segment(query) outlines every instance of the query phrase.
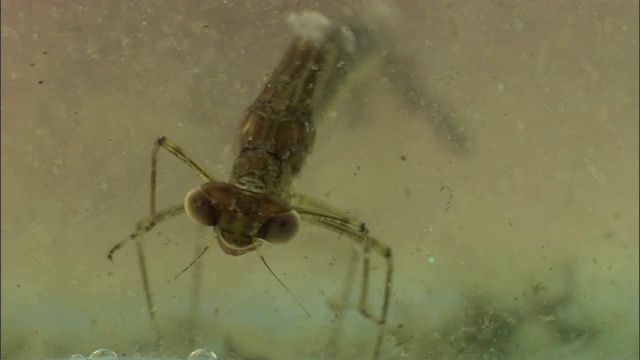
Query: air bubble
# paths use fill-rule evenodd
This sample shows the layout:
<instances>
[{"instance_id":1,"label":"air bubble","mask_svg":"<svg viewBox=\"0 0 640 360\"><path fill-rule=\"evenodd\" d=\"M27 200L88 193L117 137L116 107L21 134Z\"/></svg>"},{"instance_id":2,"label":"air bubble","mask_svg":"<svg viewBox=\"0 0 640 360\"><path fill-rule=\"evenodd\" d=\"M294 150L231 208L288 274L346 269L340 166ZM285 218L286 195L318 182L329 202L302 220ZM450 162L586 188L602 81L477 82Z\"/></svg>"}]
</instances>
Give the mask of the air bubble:
<instances>
[{"instance_id":1,"label":"air bubble","mask_svg":"<svg viewBox=\"0 0 640 360\"><path fill-rule=\"evenodd\" d=\"M86 357L84 355L80 354L75 354L70 357L70 360L86 360Z\"/></svg>"},{"instance_id":2,"label":"air bubble","mask_svg":"<svg viewBox=\"0 0 640 360\"><path fill-rule=\"evenodd\" d=\"M187 360L216 360L218 359L216 354L212 351L205 349L194 350L188 357Z\"/></svg>"},{"instance_id":3,"label":"air bubble","mask_svg":"<svg viewBox=\"0 0 640 360\"><path fill-rule=\"evenodd\" d=\"M113 351L109 349L100 349L95 351L90 355L88 359L91 360L117 360L118 358L117 354Z\"/></svg>"}]
</instances>

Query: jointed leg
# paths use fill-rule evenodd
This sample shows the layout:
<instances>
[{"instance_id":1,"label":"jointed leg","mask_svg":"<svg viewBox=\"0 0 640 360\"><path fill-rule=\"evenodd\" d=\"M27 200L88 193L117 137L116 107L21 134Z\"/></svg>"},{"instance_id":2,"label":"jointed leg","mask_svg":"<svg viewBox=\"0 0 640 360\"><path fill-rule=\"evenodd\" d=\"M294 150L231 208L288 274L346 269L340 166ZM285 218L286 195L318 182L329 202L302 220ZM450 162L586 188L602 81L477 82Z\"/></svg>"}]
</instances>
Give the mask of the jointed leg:
<instances>
[{"instance_id":1,"label":"jointed leg","mask_svg":"<svg viewBox=\"0 0 640 360\"><path fill-rule=\"evenodd\" d=\"M202 262L197 262L192 270L193 274L193 280L191 290L191 305L190 316L188 324L189 334L188 344L190 349L194 349L196 348L198 317L197 315L199 311L201 303L201 293L202 273ZM202 246L196 245L194 249L197 258L207 248L202 248Z\"/></svg>"},{"instance_id":2,"label":"jointed leg","mask_svg":"<svg viewBox=\"0 0 640 360\"><path fill-rule=\"evenodd\" d=\"M214 181L213 177L204 169L199 165L176 144L165 137L161 137L155 141L152 153L151 191L151 217L154 217L156 210L156 191L157 165L158 153L161 148L164 149L186 164L194 170L205 180L209 182Z\"/></svg>"},{"instance_id":3,"label":"jointed leg","mask_svg":"<svg viewBox=\"0 0 640 360\"><path fill-rule=\"evenodd\" d=\"M150 216L138 222L135 232L129 235L130 236L117 244L109 251L108 258L113 261L113 253L126 245L130 241L134 241L152 229L158 224L185 212L183 204L170 207L159 212L157 212L156 206L156 191L157 173L158 153L161 148L167 151L196 171L201 177L207 181L214 181L213 177L205 170L193 160L176 144L172 142L165 137L162 137L155 141L152 153L152 163L150 189Z\"/></svg>"},{"instance_id":4,"label":"jointed leg","mask_svg":"<svg viewBox=\"0 0 640 360\"><path fill-rule=\"evenodd\" d=\"M364 223L353 220L343 216L334 214L330 211L324 211L322 205L316 201L309 200L299 197L303 202L312 203L312 206L318 210L299 207L293 207L302 218L320 226L347 236L363 247L363 277L358 306L359 312L368 319L379 326L379 333L376 342L372 359L378 359L383 336L383 327L386 323L390 299L393 268L393 260L391 248L383 242L369 236L369 232ZM370 269L370 254L372 250L384 258L387 267L382 307L380 315L376 316L369 308L367 300L369 287Z\"/></svg>"},{"instance_id":5,"label":"jointed leg","mask_svg":"<svg viewBox=\"0 0 640 360\"><path fill-rule=\"evenodd\" d=\"M113 256L115 252L123 247L131 241L138 241L142 236L150 231L158 224L164 221L172 218L185 212L184 206L181 204L163 210L154 214L154 216L141 220L137 223L135 231L126 238L119 242L111 248L108 254L108 259L113 261Z\"/></svg>"},{"instance_id":6,"label":"jointed leg","mask_svg":"<svg viewBox=\"0 0 640 360\"><path fill-rule=\"evenodd\" d=\"M330 301L329 307L334 313L333 325L334 330L331 334L326 347L328 349L325 355L331 358L337 358L339 340L343 338L345 313L346 306L351 298L353 291L353 287L357 271L356 268L360 255L355 246L351 246L351 254L348 263L348 268L346 272L346 276L343 282L344 286L339 300Z\"/></svg>"},{"instance_id":7,"label":"jointed leg","mask_svg":"<svg viewBox=\"0 0 640 360\"><path fill-rule=\"evenodd\" d=\"M152 152L152 162L150 192L150 216L138 222L135 231L126 238L118 243L109 251L108 256L109 260L113 261L113 256L115 252L131 241L136 241L136 248L148 312L157 340L158 346L162 345L162 339L158 323L155 316L156 310L153 300L142 243L139 240L142 236L153 229L157 224L181 214L185 212L183 204L173 206L158 212L156 208L156 192L157 170L157 162L159 149L163 148L188 165L207 181L213 181L213 177L194 161L177 145L164 137L160 137L154 144ZM194 289L194 293L200 292Z\"/></svg>"},{"instance_id":8,"label":"jointed leg","mask_svg":"<svg viewBox=\"0 0 640 360\"><path fill-rule=\"evenodd\" d=\"M162 345L162 337L159 325L156 318L156 308L154 303L150 285L148 279L147 269L144 254L143 247L143 243L140 241L136 241L136 250L138 257L139 266L141 274L147 307L149 318L152 324L153 330L156 337L156 344L160 349Z\"/></svg>"}]
</instances>

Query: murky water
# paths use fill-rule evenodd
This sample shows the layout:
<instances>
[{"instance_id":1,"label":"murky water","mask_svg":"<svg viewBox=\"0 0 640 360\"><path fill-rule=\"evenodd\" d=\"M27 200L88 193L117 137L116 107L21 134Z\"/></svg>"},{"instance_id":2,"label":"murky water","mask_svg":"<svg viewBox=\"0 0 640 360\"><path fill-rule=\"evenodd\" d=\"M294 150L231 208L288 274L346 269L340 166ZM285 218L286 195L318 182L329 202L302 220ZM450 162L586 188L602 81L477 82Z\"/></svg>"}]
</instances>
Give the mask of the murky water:
<instances>
[{"instance_id":1,"label":"murky water","mask_svg":"<svg viewBox=\"0 0 640 360\"><path fill-rule=\"evenodd\" d=\"M296 190L321 199L367 222L372 234L393 246L396 264L390 316L381 359L601 359L638 359L638 310L638 4L631 1L565 3L484 1L463 3L410 1L391 8L359 1L348 11L339 1L316 4L290 1L257 2L211 1L171 2L2 2L2 357L8 359L68 358L108 347L119 355L185 358L199 347L215 351L219 359L288 359L367 358L377 329L351 310L338 328L331 306L341 299L352 253L350 242L331 233L306 225L290 244L260 248L272 268L312 314L308 318L253 254L234 258L214 249L203 258L201 300L193 325L192 272L172 280L194 257L194 244L206 244L213 234L181 216L145 236L151 282L165 344L159 351L147 316L134 247L122 249L112 264L107 259L108 249L131 232L137 220L148 215L150 156L153 140L165 134L219 178L229 177L238 122L292 39L285 20L290 12L311 8L335 20L354 13L381 13L390 24L390 49L411 59L413 78L427 90L425 110L409 109L389 81L390 72L374 69L340 99L319 128L314 151L296 184ZM168 156L160 156L159 207L180 203L187 191L201 182L187 167ZM462 155L442 145L427 110L439 106L465 123L472 148ZM382 266L374 273L372 293L382 292Z\"/></svg>"}]
</instances>

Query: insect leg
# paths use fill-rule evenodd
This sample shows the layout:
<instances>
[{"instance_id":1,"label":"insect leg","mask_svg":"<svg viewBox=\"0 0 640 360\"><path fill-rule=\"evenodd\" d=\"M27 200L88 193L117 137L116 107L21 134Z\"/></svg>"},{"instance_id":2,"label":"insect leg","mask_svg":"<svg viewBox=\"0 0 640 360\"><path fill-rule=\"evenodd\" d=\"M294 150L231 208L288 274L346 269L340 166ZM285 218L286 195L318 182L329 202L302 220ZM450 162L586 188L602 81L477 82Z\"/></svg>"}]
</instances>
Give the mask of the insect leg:
<instances>
[{"instance_id":1,"label":"insect leg","mask_svg":"<svg viewBox=\"0 0 640 360\"><path fill-rule=\"evenodd\" d=\"M364 223L330 212L324 212L321 210L310 209L299 207L293 207L302 218L322 227L344 235L350 238L363 247L363 276L358 306L359 312L365 317L379 326L379 331L373 354L372 359L378 359L383 337L383 329L387 319L390 300L393 270L393 260L392 251L390 247L381 241L369 236L369 231ZM369 309L368 302L368 296L370 273L370 254L372 250L384 258L386 265L386 272L383 299L380 313L378 317ZM314 207L318 208L321 206L317 201L313 201Z\"/></svg>"},{"instance_id":2,"label":"insect leg","mask_svg":"<svg viewBox=\"0 0 640 360\"><path fill-rule=\"evenodd\" d=\"M115 252L123 247L130 241L135 241L136 245L136 249L145 297L150 320L155 333L158 346L162 345L162 338L159 326L156 317L156 309L154 303L147 269L143 246L140 240L142 236L153 229L157 224L186 212L182 204L169 207L158 212L156 208L156 193L157 171L158 155L160 148L164 149L173 155L193 169L203 178L208 181L213 181L213 177L205 170L193 160L176 144L172 142L165 137L161 137L155 141L152 153L152 158L150 190L150 216L138 222L134 232L111 248L108 254L108 259L113 261L113 256ZM199 278L197 273L194 276L197 282ZM193 292L198 293L200 289L194 289ZM197 284L193 287L199 287Z\"/></svg>"}]
</instances>

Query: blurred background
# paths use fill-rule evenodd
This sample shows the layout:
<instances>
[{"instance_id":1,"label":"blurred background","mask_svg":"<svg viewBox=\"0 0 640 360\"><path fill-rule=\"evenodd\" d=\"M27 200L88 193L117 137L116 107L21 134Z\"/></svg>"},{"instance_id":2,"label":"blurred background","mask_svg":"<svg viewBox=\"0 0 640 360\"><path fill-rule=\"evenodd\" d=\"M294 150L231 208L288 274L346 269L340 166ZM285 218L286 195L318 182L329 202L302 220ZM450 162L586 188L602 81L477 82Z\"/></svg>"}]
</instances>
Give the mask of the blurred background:
<instances>
[{"instance_id":1,"label":"blurred background","mask_svg":"<svg viewBox=\"0 0 640 360\"><path fill-rule=\"evenodd\" d=\"M339 99L319 126L315 148L294 189L322 200L366 222L372 234L394 248L395 268L390 317L382 348L383 359L639 359L638 222L638 3L634 1L405 1L401 2L341 1L57 1L2 1L2 105L1 109L2 191L2 338L2 359L59 359L108 347L121 355L184 358L195 348L209 348L221 359L368 359L377 331L353 309L340 316L334 307L348 287L354 249L349 240L306 224L290 244L260 248L271 268L310 312L309 318L252 253L234 258L213 247L192 270L172 280L195 257L194 245L208 243L214 234L182 216L161 225L144 238L151 285L164 344L158 348L148 319L134 245L124 247L110 264L106 253L149 213L150 155L154 139L167 135L220 179L227 179L234 157L234 140L238 123L293 38L285 18L294 11L315 10L338 22L351 18L385 22L378 34L387 41L382 53L398 53L410 61L395 68L373 68ZM158 184L159 207L179 204L188 190L201 183L191 169L162 152ZM437 114L455 119L466 140L464 151L450 147L452 140L435 125ZM373 306L380 303L383 263L375 258L370 300ZM402 85L418 84L424 90L413 108ZM201 275L200 301L194 306L193 280ZM356 300L361 274L355 274L353 295L347 306Z\"/></svg>"}]
</instances>

